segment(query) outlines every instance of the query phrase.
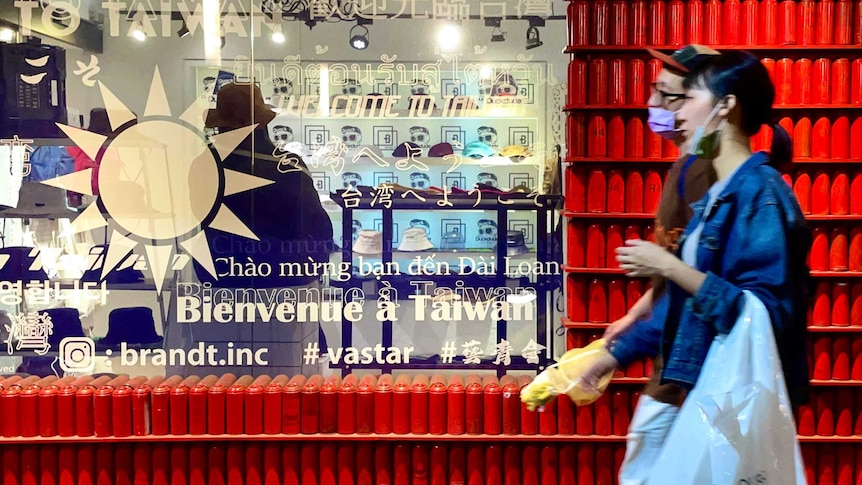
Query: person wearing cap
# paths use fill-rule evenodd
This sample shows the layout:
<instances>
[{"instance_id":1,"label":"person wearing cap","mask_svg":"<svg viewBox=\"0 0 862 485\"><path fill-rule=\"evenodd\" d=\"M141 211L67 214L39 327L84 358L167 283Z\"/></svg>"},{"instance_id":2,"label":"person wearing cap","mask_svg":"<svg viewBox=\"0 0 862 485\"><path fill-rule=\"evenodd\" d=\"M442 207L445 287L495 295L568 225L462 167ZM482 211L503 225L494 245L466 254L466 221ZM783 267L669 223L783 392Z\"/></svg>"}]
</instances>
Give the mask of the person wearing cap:
<instances>
[{"instance_id":1,"label":"person wearing cap","mask_svg":"<svg viewBox=\"0 0 862 485\"><path fill-rule=\"evenodd\" d=\"M649 109L648 123L651 130L666 139L671 139L683 155L688 150L688 140L678 128L675 113L682 105L686 95L683 83L689 71L720 53L710 48L698 45L687 45L669 55L652 49L647 49L651 56L662 61L663 67L653 85L648 103ZM669 169L655 219L655 235L657 243L670 250L675 250L679 236L686 226L691 216L690 204L701 199L717 178L710 160L682 155ZM627 469L638 469L640 463L649 463L655 459L658 451L647 446L637 446L636 441L667 431L662 423L672 422L684 398L684 390L674 383L658 384L662 366L661 356L653 358L653 371L650 381L644 390L630 424L629 443L620 476L623 477ZM660 277L652 277L652 286L623 317L611 323L603 336L610 343L637 322L649 318L654 303L664 295L665 281ZM658 436L657 442L663 442L663 436ZM684 183L679 184L682 171Z\"/></svg>"}]
</instances>

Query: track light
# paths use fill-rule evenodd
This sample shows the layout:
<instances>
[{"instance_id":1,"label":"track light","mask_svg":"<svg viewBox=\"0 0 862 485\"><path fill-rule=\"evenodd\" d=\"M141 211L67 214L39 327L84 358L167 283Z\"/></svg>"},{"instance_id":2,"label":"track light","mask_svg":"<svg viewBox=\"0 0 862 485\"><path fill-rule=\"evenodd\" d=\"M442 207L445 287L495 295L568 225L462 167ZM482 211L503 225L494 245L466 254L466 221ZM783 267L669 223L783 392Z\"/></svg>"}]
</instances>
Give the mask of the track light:
<instances>
[{"instance_id":1,"label":"track light","mask_svg":"<svg viewBox=\"0 0 862 485\"><path fill-rule=\"evenodd\" d=\"M499 27L495 27L492 32L491 38L491 42L505 42L505 32L502 31Z\"/></svg>"},{"instance_id":2,"label":"track light","mask_svg":"<svg viewBox=\"0 0 862 485\"><path fill-rule=\"evenodd\" d=\"M444 51L451 51L459 45L461 40L461 31L458 25L451 24L444 24L438 32L437 39L439 48Z\"/></svg>"},{"instance_id":3,"label":"track light","mask_svg":"<svg viewBox=\"0 0 862 485\"><path fill-rule=\"evenodd\" d=\"M184 19L180 28L176 33L177 33L178 37L182 38L186 37L190 35L190 31Z\"/></svg>"},{"instance_id":4,"label":"track light","mask_svg":"<svg viewBox=\"0 0 862 485\"><path fill-rule=\"evenodd\" d=\"M281 44L285 42L286 38L283 32L281 25L277 25L274 30L271 36L273 42Z\"/></svg>"},{"instance_id":5,"label":"track light","mask_svg":"<svg viewBox=\"0 0 862 485\"><path fill-rule=\"evenodd\" d=\"M535 26L531 26L527 29L526 36L526 49L533 49L541 46L544 44L540 39L539 29Z\"/></svg>"},{"instance_id":6,"label":"track light","mask_svg":"<svg viewBox=\"0 0 862 485\"><path fill-rule=\"evenodd\" d=\"M358 24L351 28L349 42L352 47L357 50L364 50L370 45L369 36L369 30L363 25Z\"/></svg>"}]
</instances>

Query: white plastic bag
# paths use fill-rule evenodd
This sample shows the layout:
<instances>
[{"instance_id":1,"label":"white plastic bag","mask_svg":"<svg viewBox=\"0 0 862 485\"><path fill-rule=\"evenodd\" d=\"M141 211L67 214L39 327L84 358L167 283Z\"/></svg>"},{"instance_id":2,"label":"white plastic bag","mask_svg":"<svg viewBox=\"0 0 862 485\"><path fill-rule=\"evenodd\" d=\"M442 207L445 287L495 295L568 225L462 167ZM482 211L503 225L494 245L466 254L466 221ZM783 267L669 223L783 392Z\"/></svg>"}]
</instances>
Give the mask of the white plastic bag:
<instances>
[{"instance_id":1,"label":"white plastic bag","mask_svg":"<svg viewBox=\"0 0 862 485\"><path fill-rule=\"evenodd\" d=\"M747 484L806 485L806 479L793 416L768 312L760 300L746 290L746 303L730 335L716 338L707 355L700 377L682 407L658 459L649 476L648 485L686 484L732 485Z\"/></svg>"}]
</instances>

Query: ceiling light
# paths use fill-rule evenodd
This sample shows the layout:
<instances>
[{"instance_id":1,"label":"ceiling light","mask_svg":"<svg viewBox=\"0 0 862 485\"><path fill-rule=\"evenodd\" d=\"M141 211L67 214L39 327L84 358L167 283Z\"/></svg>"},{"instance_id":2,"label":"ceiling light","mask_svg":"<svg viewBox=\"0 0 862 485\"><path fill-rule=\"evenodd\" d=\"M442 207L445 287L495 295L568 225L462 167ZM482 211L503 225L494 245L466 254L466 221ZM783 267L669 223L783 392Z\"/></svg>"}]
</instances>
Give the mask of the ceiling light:
<instances>
[{"instance_id":1,"label":"ceiling light","mask_svg":"<svg viewBox=\"0 0 862 485\"><path fill-rule=\"evenodd\" d=\"M369 39L369 31L364 25L360 25L356 24L350 31L350 38L349 42L351 46L355 49L359 50L363 50L367 48L370 44Z\"/></svg>"},{"instance_id":2,"label":"ceiling light","mask_svg":"<svg viewBox=\"0 0 862 485\"><path fill-rule=\"evenodd\" d=\"M505 40L505 32L502 31L499 27L495 27L492 32L491 41L492 42L504 42Z\"/></svg>"},{"instance_id":3,"label":"ceiling light","mask_svg":"<svg viewBox=\"0 0 862 485\"><path fill-rule=\"evenodd\" d=\"M137 29L132 32L133 37L140 42L141 42L145 41L147 37L145 32L139 29Z\"/></svg>"},{"instance_id":4,"label":"ceiling light","mask_svg":"<svg viewBox=\"0 0 862 485\"><path fill-rule=\"evenodd\" d=\"M190 35L190 31L185 21L183 21L181 26L179 30L177 31L177 35L181 38L188 37L186 36Z\"/></svg>"},{"instance_id":5,"label":"ceiling light","mask_svg":"<svg viewBox=\"0 0 862 485\"><path fill-rule=\"evenodd\" d=\"M282 30L282 29L281 25L277 25L271 36L273 42L278 43L280 44L285 42L286 38Z\"/></svg>"},{"instance_id":6,"label":"ceiling light","mask_svg":"<svg viewBox=\"0 0 862 485\"><path fill-rule=\"evenodd\" d=\"M543 45L543 43L540 39L540 36L538 28L534 26L530 26L527 30L526 37L526 49L533 49Z\"/></svg>"},{"instance_id":7,"label":"ceiling light","mask_svg":"<svg viewBox=\"0 0 862 485\"><path fill-rule=\"evenodd\" d=\"M461 30L457 25L447 24L442 27L438 33L437 39L439 48L444 51L452 50L460 44L461 36Z\"/></svg>"},{"instance_id":8,"label":"ceiling light","mask_svg":"<svg viewBox=\"0 0 862 485\"><path fill-rule=\"evenodd\" d=\"M480 72L480 78L483 79L487 79L491 78L493 71L491 66L489 65L485 65L481 67Z\"/></svg>"},{"instance_id":9,"label":"ceiling light","mask_svg":"<svg viewBox=\"0 0 862 485\"><path fill-rule=\"evenodd\" d=\"M2 28L0 31L0 42L9 43L13 42L15 38L15 32L8 28Z\"/></svg>"}]
</instances>

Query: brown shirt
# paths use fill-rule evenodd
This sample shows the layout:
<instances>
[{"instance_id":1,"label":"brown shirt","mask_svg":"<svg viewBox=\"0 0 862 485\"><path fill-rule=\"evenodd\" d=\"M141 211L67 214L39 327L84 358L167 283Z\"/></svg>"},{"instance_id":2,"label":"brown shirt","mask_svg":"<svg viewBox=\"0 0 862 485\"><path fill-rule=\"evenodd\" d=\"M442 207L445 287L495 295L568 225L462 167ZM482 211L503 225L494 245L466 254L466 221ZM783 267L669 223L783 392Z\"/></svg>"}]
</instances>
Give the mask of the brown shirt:
<instances>
[{"instance_id":1,"label":"brown shirt","mask_svg":"<svg viewBox=\"0 0 862 485\"><path fill-rule=\"evenodd\" d=\"M678 184L681 170L689 156L685 154L671 166L664 184L655 222L655 237L658 244L674 252L678 249L677 243L692 216L690 205L704 197L717 178L711 160L697 159L691 163L685 174L684 195L680 197ZM680 406L684 398L684 389L674 384L659 384L662 364L661 355L654 359L651 379L644 392L655 400ZM665 291L665 279L660 277L652 277L653 302Z\"/></svg>"}]
</instances>

